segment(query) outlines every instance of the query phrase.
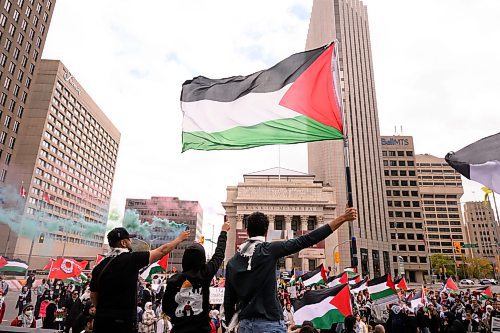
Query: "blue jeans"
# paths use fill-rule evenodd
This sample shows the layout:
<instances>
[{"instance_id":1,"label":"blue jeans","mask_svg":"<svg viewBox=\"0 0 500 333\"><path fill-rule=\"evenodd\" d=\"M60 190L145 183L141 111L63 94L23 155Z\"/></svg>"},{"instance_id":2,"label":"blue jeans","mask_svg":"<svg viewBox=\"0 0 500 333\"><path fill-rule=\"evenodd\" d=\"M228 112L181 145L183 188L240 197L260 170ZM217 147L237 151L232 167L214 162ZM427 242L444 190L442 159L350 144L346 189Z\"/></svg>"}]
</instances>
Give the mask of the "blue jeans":
<instances>
[{"instance_id":1,"label":"blue jeans","mask_svg":"<svg viewBox=\"0 0 500 333\"><path fill-rule=\"evenodd\" d=\"M259 319L247 320L249 319L241 319L238 333L286 333L287 331L283 320L279 321L270 321Z\"/></svg>"}]
</instances>

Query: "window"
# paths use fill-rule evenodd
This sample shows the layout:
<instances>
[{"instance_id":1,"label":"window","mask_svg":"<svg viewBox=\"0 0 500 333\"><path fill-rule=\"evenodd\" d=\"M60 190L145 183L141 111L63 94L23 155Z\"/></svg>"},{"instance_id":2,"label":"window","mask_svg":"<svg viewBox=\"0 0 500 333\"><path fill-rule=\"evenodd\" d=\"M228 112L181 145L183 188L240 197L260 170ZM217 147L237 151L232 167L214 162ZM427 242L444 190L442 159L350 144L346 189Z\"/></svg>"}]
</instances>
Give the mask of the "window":
<instances>
[{"instance_id":1,"label":"window","mask_svg":"<svg viewBox=\"0 0 500 333\"><path fill-rule=\"evenodd\" d=\"M11 46L11 42L8 38L7 40L6 38L4 46L5 50L9 51Z\"/></svg>"},{"instance_id":2,"label":"window","mask_svg":"<svg viewBox=\"0 0 500 333\"><path fill-rule=\"evenodd\" d=\"M1 171L0 176L0 181L3 182L5 181L7 171L5 169Z\"/></svg>"},{"instance_id":3,"label":"window","mask_svg":"<svg viewBox=\"0 0 500 333\"><path fill-rule=\"evenodd\" d=\"M408 172L409 176L416 176L416 175L415 171L410 171Z\"/></svg>"},{"instance_id":4,"label":"window","mask_svg":"<svg viewBox=\"0 0 500 333\"><path fill-rule=\"evenodd\" d=\"M27 63L27 59L28 59L24 54L21 61L22 68L23 67L25 68Z\"/></svg>"},{"instance_id":5,"label":"window","mask_svg":"<svg viewBox=\"0 0 500 333\"><path fill-rule=\"evenodd\" d=\"M274 228L276 230L284 230L284 224L285 224L284 220L284 216L282 215L277 215L276 217L275 215Z\"/></svg>"},{"instance_id":6,"label":"window","mask_svg":"<svg viewBox=\"0 0 500 333\"><path fill-rule=\"evenodd\" d=\"M399 161L398 165L399 163L399 166L406 166L406 162L404 161Z\"/></svg>"},{"instance_id":7,"label":"window","mask_svg":"<svg viewBox=\"0 0 500 333\"><path fill-rule=\"evenodd\" d=\"M404 151L398 151L397 154L397 156L402 157L400 156L404 156Z\"/></svg>"},{"instance_id":8,"label":"window","mask_svg":"<svg viewBox=\"0 0 500 333\"><path fill-rule=\"evenodd\" d=\"M4 93L3 92L0 96L0 105L4 106L5 104L7 95Z\"/></svg>"},{"instance_id":9,"label":"window","mask_svg":"<svg viewBox=\"0 0 500 333\"><path fill-rule=\"evenodd\" d=\"M374 273L374 277L378 277L381 276L380 265L379 251L377 250L372 250L372 256Z\"/></svg>"},{"instance_id":10,"label":"window","mask_svg":"<svg viewBox=\"0 0 500 333\"><path fill-rule=\"evenodd\" d=\"M316 259L308 259L309 270L314 270L316 267Z\"/></svg>"},{"instance_id":11,"label":"window","mask_svg":"<svg viewBox=\"0 0 500 333\"><path fill-rule=\"evenodd\" d=\"M17 140L13 137L12 136L9 140L9 142L8 147L12 149L13 149L15 145L15 140Z\"/></svg>"},{"instance_id":12,"label":"window","mask_svg":"<svg viewBox=\"0 0 500 333\"><path fill-rule=\"evenodd\" d=\"M4 88L9 89L11 81L12 80L8 77L7 76L4 82Z\"/></svg>"},{"instance_id":13,"label":"window","mask_svg":"<svg viewBox=\"0 0 500 333\"><path fill-rule=\"evenodd\" d=\"M20 107L19 105L17 115L19 118L22 118L23 113L24 109L21 105Z\"/></svg>"},{"instance_id":14,"label":"window","mask_svg":"<svg viewBox=\"0 0 500 333\"><path fill-rule=\"evenodd\" d=\"M407 165L410 166L414 166L414 162L412 161L407 161Z\"/></svg>"},{"instance_id":15,"label":"window","mask_svg":"<svg viewBox=\"0 0 500 333\"><path fill-rule=\"evenodd\" d=\"M308 217L307 226L307 230L311 231L312 230L316 229L317 221L316 216L310 216Z\"/></svg>"},{"instance_id":16,"label":"window","mask_svg":"<svg viewBox=\"0 0 500 333\"><path fill-rule=\"evenodd\" d=\"M361 248L360 251L361 260L361 264L362 276L370 275L369 274L369 265L368 250L363 248Z\"/></svg>"},{"instance_id":17,"label":"window","mask_svg":"<svg viewBox=\"0 0 500 333\"><path fill-rule=\"evenodd\" d=\"M11 36L13 37L15 32L15 28L16 29L14 25L12 24L10 24L9 29L8 31Z\"/></svg>"},{"instance_id":18,"label":"window","mask_svg":"<svg viewBox=\"0 0 500 333\"><path fill-rule=\"evenodd\" d=\"M5 159L5 164L8 165L10 164L11 156L13 156L9 153L7 153Z\"/></svg>"},{"instance_id":19,"label":"window","mask_svg":"<svg viewBox=\"0 0 500 333\"><path fill-rule=\"evenodd\" d=\"M13 56L16 60L18 60L19 55L20 51L17 47L14 49Z\"/></svg>"},{"instance_id":20,"label":"window","mask_svg":"<svg viewBox=\"0 0 500 333\"><path fill-rule=\"evenodd\" d=\"M293 216L292 219L291 224L291 228L293 231L297 231L300 230L300 216Z\"/></svg>"},{"instance_id":21,"label":"window","mask_svg":"<svg viewBox=\"0 0 500 333\"><path fill-rule=\"evenodd\" d=\"M3 27L5 27L7 19L7 17L3 14L1 14L0 17L0 25Z\"/></svg>"},{"instance_id":22,"label":"window","mask_svg":"<svg viewBox=\"0 0 500 333\"><path fill-rule=\"evenodd\" d=\"M13 132L16 133L18 132L20 124L18 121L15 121L13 128Z\"/></svg>"},{"instance_id":23,"label":"window","mask_svg":"<svg viewBox=\"0 0 500 333\"><path fill-rule=\"evenodd\" d=\"M22 24L21 22L21 27L23 31L26 31L27 25L27 21L23 19Z\"/></svg>"},{"instance_id":24,"label":"window","mask_svg":"<svg viewBox=\"0 0 500 333\"><path fill-rule=\"evenodd\" d=\"M5 143L6 138L7 134L6 132L2 131L0 134L0 143L3 144Z\"/></svg>"},{"instance_id":25,"label":"window","mask_svg":"<svg viewBox=\"0 0 500 333\"><path fill-rule=\"evenodd\" d=\"M4 5L5 10L8 12L10 11L11 6L11 2L7 0Z\"/></svg>"},{"instance_id":26,"label":"window","mask_svg":"<svg viewBox=\"0 0 500 333\"><path fill-rule=\"evenodd\" d=\"M385 274L390 274L390 261L389 252L385 251L383 251L383 258L384 268Z\"/></svg>"},{"instance_id":27,"label":"window","mask_svg":"<svg viewBox=\"0 0 500 333\"><path fill-rule=\"evenodd\" d=\"M10 62L8 70L11 74L14 74L15 68L15 64L12 62Z\"/></svg>"},{"instance_id":28,"label":"window","mask_svg":"<svg viewBox=\"0 0 500 333\"><path fill-rule=\"evenodd\" d=\"M4 122L4 126L8 128L9 128L11 120L11 117L7 115L5 118Z\"/></svg>"}]
</instances>

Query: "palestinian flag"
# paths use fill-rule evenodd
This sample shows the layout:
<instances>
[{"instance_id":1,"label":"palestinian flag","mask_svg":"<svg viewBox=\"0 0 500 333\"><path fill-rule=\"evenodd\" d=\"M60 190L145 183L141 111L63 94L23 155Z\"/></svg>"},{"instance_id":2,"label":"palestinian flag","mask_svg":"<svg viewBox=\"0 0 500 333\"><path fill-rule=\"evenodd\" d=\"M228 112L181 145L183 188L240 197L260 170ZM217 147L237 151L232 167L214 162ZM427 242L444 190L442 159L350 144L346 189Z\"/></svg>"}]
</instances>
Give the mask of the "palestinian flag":
<instances>
[{"instance_id":1,"label":"palestinian flag","mask_svg":"<svg viewBox=\"0 0 500 333\"><path fill-rule=\"evenodd\" d=\"M0 268L0 273L16 273L23 274L27 271L28 267L27 263L23 261L15 259L11 260L6 260L7 262L5 265Z\"/></svg>"},{"instance_id":2,"label":"palestinian flag","mask_svg":"<svg viewBox=\"0 0 500 333\"><path fill-rule=\"evenodd\" d=\"M449 277L446 282L444 286L443 285L443 289L451 290L454 291L458 291L459 289L451 277Z\"/></svg>"},{"instance_id":3,"label":"palestinian flag","mask_svg":"<svg viewBox=\"0 0 500 333\"><path fill-rule=\"evenodd\" d=\"M304 286L308 286L323 285L327 284L328 279L327 278L327 273L322 263L319 267L314 270L300 276L300 278Z\"/></svg>"},{"instance_id":4,"label":"palestinian flag","mask_svg":"<svg viewBox=\"0 0 500 333\"><path fill-rule=\"evenodd\" d=\"M295 54L268 69L245 76L236 76L220 79L211 79L201 76L184 82L181 94L181 107L183 114L182 152L190 149L203 150L243 149L266 145L299 143L304 142L343 139L340 94L338 85L336 59L333 42L331 45Z\"/></svg>"},{"instance_id":5,"label":"palestinian flag","mask_svg":"<svg viewBox=\"0 0 500 333\"><path fill-rule=\"evenodd\" d=\"M479 294L481 300L490 299L494 298L493 297L493 296L490 285L485 287L482 287L475 290L474 292Z\"/></svg>"},{"instance_id":6,"label":"palestinian flag","mask_svg":"<svg viewBox=\"0 0 500 333\"><path fill-rule=\"evenodd\" d=\"M363 280L357 283L350 286L350 290L353 295L357 295L358 293L367 289L368 289L367 283L367 279L363 279Z\"/></svg>"},{"instance_id":7,"label":"palestinian flag","mask_svg":"<svg viewBox=\"0 0 500 333\"><path fill-rule=\"evenodd\" d=\"M413 294L412 297L407 300L407 301L410 305L410 308L413 310L419 306L421 303L421 305L425 305L425 295L423 291L418 291Z\"/></svg>"},{"instance_id":8,"label":"palestinian flag","mask_svg":"<svg viewBox=\"0 0 500 333\"><path fill-rule=\"evenodd\" d=\"M348 284L344 284L333 288L328 288L320 290L309 291L305 293L303 298L293 303L294 313L294 320L296 325L300 326L307 320L312 321L316 329L330 329L333 323L344 322L345 317L352 314L351 302Z\"/></svg>"},{"instance_id":9,"label":"palestinian flag","mask_svg":"<svg viewBox=\"0 0 500 333\"><path fill-rule=\"evenodd\" d=\"M293 268L291 272L291 277L289 281L290 285L291 286L295 285L296 281L295 271Z\"/></svg>"},{"instance_id":10,"label":"palestinian flag","mask_svg":"<svg viewBox=\"0 0 500 333\"><path fill-rule=\"evenodd\" d=\"M168 254L163 257L163 258L152 264L147 267L141 274L141 276L145 281L150 282L152 281L152 277L156 274L163 273L167 271L167 269L169 256Z\"/></svg>"},{"instance_id":11,"label":"palestinian flag","mask_svg":"<svg viewBox=\"0 0 500 333\"><path fill-rule=\"evenodd\" d=\"M394 280L394 284L396 288L396 289L403 290L408 290L408 285L407 287L406 281L404 276L401 277L401 278L395 281Z\"/></svg>"},{"instance_id":12,"label":"palestinian flag","mask_svg":"<svg viewBox=\"0 0 500 333\"><path fill-rule=\"evenodd\" d=\"M361 276L358 274L352 276L348 274L348 280L350 285L353 285L359 283L361 280Z\"/></svg>"},{"instance_id":13,"label":"palestinian flag","mask_svg":"<svg viewBox=\"0 0 500 333\"><path fill-rule=\"evenodd\" d=\"M386 273L386 275L367 281L368 291L373 302L374 301L388 297L396 294L395 287L390 275Z\"/></svg>"},{"instance_id":14,"label":"palestinian flag","mask_svg":"<svg viewBox=\"0 0 500 333\"><path fill-rule=\"evenodd\" d=\"M88 280L88 276L82 272L81 272L79 276L75 277L71 277L69 278L64 280L64 282L65 284L72 283L76 285L81 285L85 284Z\"/></svg>"},{"instance_id":15,"label":"palestinian flag","mask_svg":"<svg viewBox=\"0 0 500 333\"><path fill-rule=\"evenodd\" d=\"M0 268L5 267L3 266L7 265L8 261L4 258L1 256L0 257Z\"/></svg>"},{"instance_id":16,"label":"palestinian flag","mask_svg":"<svg viewBox=\"0 0 500 333\"><path fill-rule=\"evenodd\" d=\"M331 277L328 278L327 283L328 287L333 287L341 284L345 284L348 283L348 276L347 272L343 272L339 274L339 275Z\"/></svg>"},{"instance_id":17,"label":"palestinian flag","mask_svg":"<svg viewBox=\"0 0 500 333\"><path fill-rule=\"evenodd\" d=\"M445 158L448 164L465 177L480 183L497 193L500 193L500 133L484 138L463 148L456 152L451 152L447 154Z\"/></svg>"}]
</instances>

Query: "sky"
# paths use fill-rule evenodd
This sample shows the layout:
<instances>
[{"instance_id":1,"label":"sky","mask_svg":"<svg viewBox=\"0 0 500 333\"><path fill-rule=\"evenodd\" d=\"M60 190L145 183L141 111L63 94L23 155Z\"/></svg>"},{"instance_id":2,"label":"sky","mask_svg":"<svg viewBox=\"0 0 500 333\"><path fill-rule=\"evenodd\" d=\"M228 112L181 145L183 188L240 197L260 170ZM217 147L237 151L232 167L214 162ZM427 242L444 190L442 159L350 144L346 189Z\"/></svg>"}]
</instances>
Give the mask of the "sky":
<instances>
[{"instance_id":1,"label":"sky","mask_svg":"<svg viewBox=\"0 0 500 333\"><path fill-rule=\"evenodd\" d=\"M189 151L181 154L182 115L179 99L182 82L199 75L215 78L249 74L269 67L290 55L304 50L312 4L312 0L227 0L213 1L191 0L173 1L151 0L57 0L54 14L42 58L61 60L121 132L121 139L110 208L123 212L126 198L148 198L152 196L174 196L186 200L198 200L204 209L204 233L210 234L213 226L221 228L223 210L221 203L226 199L226 187L243 181L243 174L279 166L307 173L307 144L263 147L239 151ZM499 132L500 116L498 99L500 88L500 46L497 42L500 35L500 0L414 0L365 0L368 9L378 109L382 135L401 134L414 136L416 153L427 153L442 157L449 151L457 150L483 137ZM482 200L481 186L471 181L464 181L465 194L462 200Z\"/></svg>"}]
</instances>

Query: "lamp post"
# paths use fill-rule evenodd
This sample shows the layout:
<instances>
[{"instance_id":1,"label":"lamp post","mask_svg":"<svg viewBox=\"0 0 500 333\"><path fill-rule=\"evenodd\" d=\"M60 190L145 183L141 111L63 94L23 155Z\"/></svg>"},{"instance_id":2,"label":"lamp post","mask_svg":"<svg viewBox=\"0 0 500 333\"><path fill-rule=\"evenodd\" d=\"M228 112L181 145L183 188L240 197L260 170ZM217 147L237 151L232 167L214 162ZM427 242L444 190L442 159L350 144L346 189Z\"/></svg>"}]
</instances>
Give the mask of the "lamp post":
<instances>
[{"instance_id":1,"label":"lamp post","mask_svg":"<svg viewBox=\"0 0 500 333\"><path fill-rule=\"evenodd\" d=\"M339 246L344 244L349 243L353 240L349 239L347 240L342 242L336 245L333 250L333 255L335 258L335 253L338 246L339 248ZM337 263L335 266L335 267L337 271Z\"/></svg>"}]
</instances>

